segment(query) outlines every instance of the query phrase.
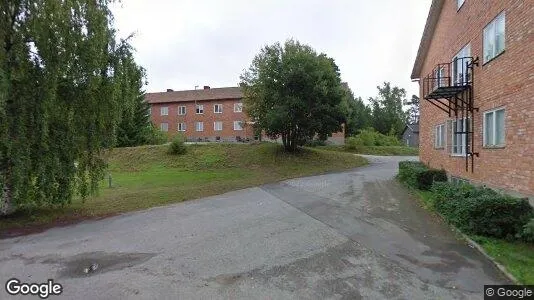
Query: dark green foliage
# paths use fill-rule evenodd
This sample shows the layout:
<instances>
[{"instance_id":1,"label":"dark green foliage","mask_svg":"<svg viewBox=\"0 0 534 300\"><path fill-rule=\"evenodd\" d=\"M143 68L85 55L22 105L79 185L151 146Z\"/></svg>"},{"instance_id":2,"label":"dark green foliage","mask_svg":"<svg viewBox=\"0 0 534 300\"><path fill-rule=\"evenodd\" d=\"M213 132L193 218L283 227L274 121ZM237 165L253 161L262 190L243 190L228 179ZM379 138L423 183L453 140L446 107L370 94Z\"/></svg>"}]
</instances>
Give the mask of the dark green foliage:
<instances>
[{"instance_id":1,"label":"dark green foliage","mask_svg":"<svg viewBox=\"0 0 534 300\"><path fill-rule=\"evenodd\" d=\"M524 232L524 227L527 223L534 215L534 211L526 199L521 199L501 194L491 189L482 187L477 187L467 184L454 185L447 183L435 183L432 188L434 196L434 203L436 210L446 218L451 223L461 230L468 233L479 235L511 239L519 236Z\"/></svg>"},{"instance_id":2,"label":"dark green foliage","mask_svg":"<svg viewBox=\"0 0 534 300\"><path fill-rule=\"evenodd\" d=\"M186 153L187 152L187 148L185 144L185 140L182 136L178 135L172 141L169 146L169 148L168 153L172 155L182 155Z\"/></svg>"},{"instance_id":3,"label":"dark green foliage","mask_svg":"<svg viewBox=\"0 0 534 300\"><path fill-rule=\"evenodd\" d=\"M108 0L85 1L81 0L63 1L52 0L34 1L0 1L0 39L2 43L0 53L0 215L8 214L19 208L30 208L40 206L58 206L68 204L75 195L84 198L97 189L99 180L103 177L106 165L102 158L102 148L114 146L117 125L120 120L121 107L131 105L121 101L121 82L125 82L122 70L125 54L120 50L130 48L126 41L117 44Z\"/></svg>"},{"instance_id":4,"label":"dark green foliage","mask_svg":"<svg viewBox=\"0 0 534 300\"><path fill-rule=\"evenodd\" d=\"M281 137L285 151L294 151L301 145L317 136L323 140L330 134L341 130L344 117L340 107L340 103L344 95L338 68L333 59L318 53L310 47L289 39L282 45L278 43L264 47L254 59L250 67L241 77L240 85L243 89L245 106L248 113L255 123L255 130L263 130L269 137Z\"/></svg>"},{"instance_id":5,"label":"dark green foliage","mask_svg":"<svg viewBox=\"0 0 534 300\"><path fill-rule=\"evenodd\" d=\"M134 62L132 52L128 48L122 48L121 69L121 77L119 83L119 97L122 103L129 103L129 105L122 106L121 120L117 129L117 147L128 147L148 144L152 138L153 132L151 129L151 124L149 112L150 105L144 99L145 71Z\"/></svg>"},{"instance_id":6,"label":"dark green foliage","mask_svg":"<svg viewBox=\"0 0 534 300\"><path fill-rule=\"evenodd\" d=\"M399 180L414 188L422 190L429 190L434 182L440 182L447 181L447 176L445 170L430 169L420 162L408 161L400 161L399 164L399 174L398 176Z\"/></svg>"}]
</instances>

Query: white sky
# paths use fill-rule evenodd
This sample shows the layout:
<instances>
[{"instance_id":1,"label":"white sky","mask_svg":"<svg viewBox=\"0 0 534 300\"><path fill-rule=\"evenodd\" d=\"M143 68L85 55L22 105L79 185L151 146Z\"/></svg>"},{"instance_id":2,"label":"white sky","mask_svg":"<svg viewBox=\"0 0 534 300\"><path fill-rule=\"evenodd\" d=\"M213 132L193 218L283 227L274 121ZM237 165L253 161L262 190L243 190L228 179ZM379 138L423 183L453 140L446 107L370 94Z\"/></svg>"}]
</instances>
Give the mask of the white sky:
<instances>
[{"instance_id":1,"label":"white sky","mask_svg":"<svg viewBox=\"0 0 534 300\"><path fill-rule=\"evenodd\" d=\"M377 94L376 86L385 81L406 89L408 98L417 93L417 84L411 82L410 75L430 5L431 0L207 0L128 0L114 6L115 23L121 37L125 37L132 33L137 34L131 43L136 49L137 62L147 70L148 82L147 92L165 91L168 87L175 90L192 89L196 86L208 85L212 87L236 86L239 81L239 76L250 64L253 58L264 45L293 38L309 45L335 59L340 69L342 80L348 82L355 95L366 99Z\"/></svg>"}]
</instances>

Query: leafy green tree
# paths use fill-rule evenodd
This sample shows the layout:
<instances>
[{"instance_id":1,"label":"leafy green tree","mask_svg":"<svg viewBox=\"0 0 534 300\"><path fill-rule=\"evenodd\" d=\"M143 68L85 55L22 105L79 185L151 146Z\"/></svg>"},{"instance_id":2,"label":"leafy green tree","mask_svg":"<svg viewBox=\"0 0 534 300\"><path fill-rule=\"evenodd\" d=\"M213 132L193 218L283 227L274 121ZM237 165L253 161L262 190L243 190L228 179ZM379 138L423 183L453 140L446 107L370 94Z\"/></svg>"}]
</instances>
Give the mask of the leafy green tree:
<instances>
[{"instance_id":1,"label":"leafy green tree","mask_svg":"<svg viewBox=\"0 0 534 300\"><path fill-rule=\"evenodd\" d=\"M68 204L76 194L84 198L96 189L105 169L105 163L101 155L104 148L114 145L117 124L120 118L121 107L130 103L120 103L117 80L120 76L121 49L128 45L116 42L108 0L72 0L68 1L46 0L13 0L0 2L0 210L0 215L8 214L17 209L40 206L52 206Z\"/></svg>"},{"instance_id":2,"label":"leafy green tree","mask_svg":"<svg viewBox=\"0 0 534 300\"><path fill-rule=\"evenodd\" d=\"M299 145L303 144L317 135L321 139L325 139L330 134L340 130L344 118L340 106L343 95L339 71L333 59L318 53L310 47L293 40L287 40L283 46L279 42L273 45L265 46L254 59L249 69L242 74L240 86L243 88L246 110L255 123L255 128L259 128L272 138L281 137L284 147L288 151L295 151Z\"/></svg>"},{"instance_id":3,"label":"leafy green tree","mask_svg":"<svg viewBox=\"0 0 534 300\"><path fill-rule=\"evenodd\" d=\"M379 92L377 98L370 98L372 113L372 127L382 134L391 135L400 135L407 121L407 114L403 109L403 103L405 103L406 92L403 88L391 87L390 82L386 82L381 86L376 86Z\"/></svg>"},{"instance_id":4,"label":"leafy green tree","mask_svg":"<svg viewBox=\"0 0 534 300\"><path fill-rule=\"evenodd\" d=\"M355 97L349 87L345 85L345 93L340 105L343 112L345 116L345 125L346 123L345 134L347 136L353 136L359 133L360 130L370 127L372 118L371 115L371 109L364 103L360 97Z\"/></svg>"}]
</instances>

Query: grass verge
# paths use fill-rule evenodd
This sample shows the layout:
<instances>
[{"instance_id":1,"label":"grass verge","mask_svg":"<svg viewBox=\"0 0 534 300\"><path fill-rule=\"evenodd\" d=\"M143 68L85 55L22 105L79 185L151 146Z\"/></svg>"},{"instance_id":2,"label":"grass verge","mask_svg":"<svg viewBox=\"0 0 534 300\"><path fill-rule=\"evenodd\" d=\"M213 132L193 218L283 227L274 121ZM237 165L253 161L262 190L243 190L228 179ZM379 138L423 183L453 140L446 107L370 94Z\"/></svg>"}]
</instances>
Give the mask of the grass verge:
<instances>
[{"instance_id":1,"label":"grass verge","mask_svg":"<svg viewBox=\"0 0 534 300\"><path fill-rule=\"evenodd\" d=\"M167 154L168 147L164 145L113 149L108 155L109 169L112 179L112 187L108 188L108 179L102 181L99 195L86 199L83 203L79 198L68 206L54 209L49 208L30 211L20 211L13 215L0 219L0 237L13 236L58 225L69 224L86 219L100 218L119 213L144 209L222 193L230 191L291 178L349 169L364 165L368 162L361 157L346 153L339 153L317 149L306 149L294 154L284 153L279 145L266 143L252 145L246 144L222 144L188 145L186 155L174 156Z\"/></svg>"},{"instance_id":2,"label":"grass verge","mask_svg":"<svg viewBox=\"0 0 534 300\"><path fill-rule=\"evenodd\" d=\"M339 145L328 145L326 146L317 146L318 149L333 151L337 151L353 153L358 154L377 155L384 156L415 156L419 155L419 149L414 147L398 146L358 146L354 149L349 149L345 146Z\"/></svg>"},{"instance_id":3,"label":"grass verge","mask_svg":"<svg viewBox=\"0 0 534 300\"><path fill-rule=\"evenodd\" d=\"M534 283L534 245L527 243L515 241L506 241L508 240L472 235L466 235L481 246L487 254L493 258L497 262L506 268L506 270L516 278L520 284L533 285ZM434 201L432 191L422 191L410 188L418 198L426 209L435 213L439 214L434 208Z\"/></svg>"}]
</instances>

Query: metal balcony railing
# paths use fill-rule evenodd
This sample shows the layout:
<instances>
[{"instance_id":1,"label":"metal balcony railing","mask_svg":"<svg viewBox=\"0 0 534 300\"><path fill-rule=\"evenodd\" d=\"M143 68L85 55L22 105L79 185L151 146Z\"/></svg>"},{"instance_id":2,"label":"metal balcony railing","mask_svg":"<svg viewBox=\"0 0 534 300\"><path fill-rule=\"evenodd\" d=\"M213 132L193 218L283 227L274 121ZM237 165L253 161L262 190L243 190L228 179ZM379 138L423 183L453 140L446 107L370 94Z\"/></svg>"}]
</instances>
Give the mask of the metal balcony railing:
<instances>
[{"instance_id":1,"label":"metal balcony railing","mask_svg":"<svg viewBox=\"0 0 534 300\"><path fill-rule=\"evenodd\" d=\"M472 76L471 71L472 69L473 57L462 57L460 58L456 58L451 62L438 64L423 80L423 97L426 99L449 99L462 92L471 86L472 82Z\"/></svg>"}]
</instances>

